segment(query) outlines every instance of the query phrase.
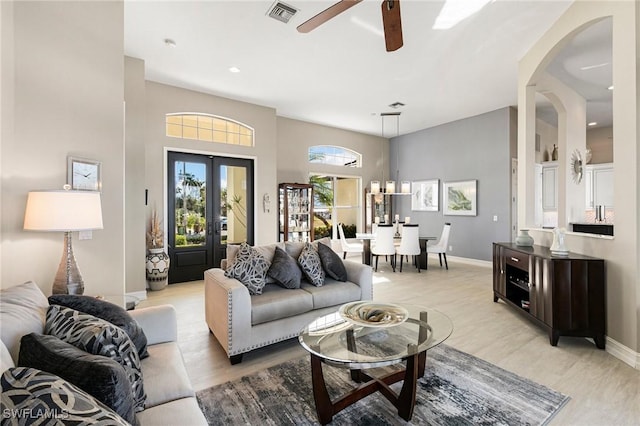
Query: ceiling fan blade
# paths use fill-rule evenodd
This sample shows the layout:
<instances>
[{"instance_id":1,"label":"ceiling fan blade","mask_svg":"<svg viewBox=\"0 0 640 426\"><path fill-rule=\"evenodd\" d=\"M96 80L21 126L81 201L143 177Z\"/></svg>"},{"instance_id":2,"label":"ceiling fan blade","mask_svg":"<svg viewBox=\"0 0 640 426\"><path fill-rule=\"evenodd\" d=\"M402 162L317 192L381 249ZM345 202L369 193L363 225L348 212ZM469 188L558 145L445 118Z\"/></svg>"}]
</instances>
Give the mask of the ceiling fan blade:
<instances>
[{"instance_id":1,"label":"ceiling fan blade","mask_svg":"<svg viewBox=\"0 0 640 426\"><path fill-rule=\"evenodd\" d=\"M342 0L319 13L297 27L297 30L302 33L308 33L329 20L359 3L363 0Z\"/></svg>"},{"instance_id":2,"label":"ceiling fan blade","mask_svg":"<svg viewBox=\"0 0 640 426\"><path fill-rule=\"evenodd\" d=\"M403 41L400 10L400 0L383 0L381 7L385 37L386 49L389 52L396 50L403 46Z\"/></svg>"}]
</instances>

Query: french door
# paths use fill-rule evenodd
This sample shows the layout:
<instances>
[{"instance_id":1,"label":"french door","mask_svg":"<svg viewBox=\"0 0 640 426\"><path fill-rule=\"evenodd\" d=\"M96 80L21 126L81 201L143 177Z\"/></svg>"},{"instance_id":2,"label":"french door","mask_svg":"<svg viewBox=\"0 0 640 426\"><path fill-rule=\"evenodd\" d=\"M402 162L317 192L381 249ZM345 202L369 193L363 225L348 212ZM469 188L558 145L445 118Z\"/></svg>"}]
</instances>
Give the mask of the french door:
<instances>
[{"instance_id":1,"label":"french door","mask_svg":"<svg viewBox=\"0 0 640 426\"><path fill-rule=\"evenodd\" d=\"M231 158L194 154L168 152L168 241L170 258L169 283L173 283L203 279L204 270L220 266L220 262L226 255L226 244L246 242L253 245L254 200L253 187L253 161L248 159Z\"/></svg>"}]
</instances>

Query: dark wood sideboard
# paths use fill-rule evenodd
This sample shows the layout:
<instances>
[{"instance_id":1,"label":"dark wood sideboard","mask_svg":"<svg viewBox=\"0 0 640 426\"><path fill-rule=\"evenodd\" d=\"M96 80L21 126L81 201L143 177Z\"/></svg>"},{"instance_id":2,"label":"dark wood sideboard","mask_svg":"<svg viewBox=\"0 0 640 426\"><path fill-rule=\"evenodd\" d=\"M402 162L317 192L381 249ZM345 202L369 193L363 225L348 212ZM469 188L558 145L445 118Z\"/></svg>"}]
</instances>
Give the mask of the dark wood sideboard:
<instances>
[{"instance_id":1,"label":"dark wood sideboard","mask_svg":"<svg viewBox=\"0 0 640 426\"><path fill-rule=\"evenodd\" d=\"M493 243L493 283L494 303L500 299L549 331L550 345L556 346L560 336L580 336L593 338L597 347L601 349L605 349L606 317L606 309L605 264L604 260L570 252L568 256L554 256L548 248L543 246L521 247L511 243Z\"/></svg>"}]
</instances>

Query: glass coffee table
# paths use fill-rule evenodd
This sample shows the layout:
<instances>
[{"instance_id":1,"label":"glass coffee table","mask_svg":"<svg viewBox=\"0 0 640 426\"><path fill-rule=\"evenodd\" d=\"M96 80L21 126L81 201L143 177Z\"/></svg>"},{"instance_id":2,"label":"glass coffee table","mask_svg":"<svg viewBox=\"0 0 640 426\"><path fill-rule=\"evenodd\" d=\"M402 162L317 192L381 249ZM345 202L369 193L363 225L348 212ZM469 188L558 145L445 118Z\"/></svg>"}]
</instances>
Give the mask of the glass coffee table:
<instances>
[{"instance_id":1,"label":"glass coffee table","mask_svg":"<svg viewBox=\"0 0 640 426\"><path fill-rule=\"evenodd\" d=\"M390 321L378 322L363 320L356 316L345 315L344 308L340 311L319 317L302 330L299 336L299 342L310 353L313 390L318 418L321 424L329 423L335 414L359 400L377 391L381 392L398 410L399 416L407 421L411 420L416 399L416 388L417 380L424 375L427 350L445 341L453 332L453 324L446 315L436 310L417 306L390 304L390 312L395 312ZM362 385L332 402L327 390L322 370L323 363L351 370L351 380ZM398 364L405 361L405 368L380 377L373 377L362 370ZM400 393L396 394L388 385L404 380ZM364 302L355 302L359 309L372 309ZM382 303L368 302L376 308L381 308Z\"/></svg>"}]
</instances>

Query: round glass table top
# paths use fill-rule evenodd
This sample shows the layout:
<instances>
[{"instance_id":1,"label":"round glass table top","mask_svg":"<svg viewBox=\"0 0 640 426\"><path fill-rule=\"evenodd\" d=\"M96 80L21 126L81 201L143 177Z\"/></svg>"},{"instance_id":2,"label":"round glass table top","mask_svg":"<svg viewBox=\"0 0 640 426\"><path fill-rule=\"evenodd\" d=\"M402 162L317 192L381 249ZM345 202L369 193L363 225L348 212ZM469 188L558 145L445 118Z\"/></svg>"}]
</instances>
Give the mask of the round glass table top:
<instances>
[{"instance_id":1,"label":"round glass table top","mask_svg":"<svg viewBox=\"0 0 640 426\"><path fill-rule=\"evenodd\" d=\"M387 327L368 326L355 323L344 318L339 311L319 317L303 329L299 336L299 341L306 350L319 357L325 362L333 365L350 368L370 368L394 364L399 362L410 356L427 350L441 343L449 337L453 330L453 324L449 317L434 309L402 304L401 306L408 311L408 318L403 322Z\"/></svg>"}]
</instances>

